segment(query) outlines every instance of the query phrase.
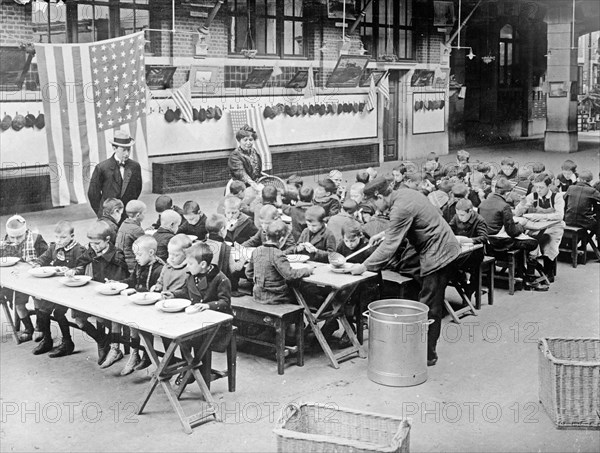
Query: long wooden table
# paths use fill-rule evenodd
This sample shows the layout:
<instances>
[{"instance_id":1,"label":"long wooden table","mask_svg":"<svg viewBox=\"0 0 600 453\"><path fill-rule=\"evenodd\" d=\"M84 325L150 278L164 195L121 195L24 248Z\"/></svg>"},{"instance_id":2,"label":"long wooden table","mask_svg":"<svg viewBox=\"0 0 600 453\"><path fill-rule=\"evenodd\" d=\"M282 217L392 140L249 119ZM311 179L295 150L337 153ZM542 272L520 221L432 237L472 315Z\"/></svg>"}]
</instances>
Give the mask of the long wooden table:
<instances>
[{"instance_id":1,"label":"long wooden table","mask_svg":"<svg viewBox=\"0 0 600 453\"><path fill-rule=\"evenodd\" d=\"M152 362L157 368L136 412L140 415L158 384L162 386L186 433L191 433L193 426L211 417L220 420L213 398L208 387L199 370L202 356L207 352L217 332L221 329L231 328L233 316L210 310L189 315L184 312L176 313L166 313L158 310L153 305L147 306L136 305L124 296L107 296L97 293L100 283L92 282L80 287L68 287L60 283L58 277L37 278L27 273L31 267L24 263L19 263L14 267L0 267L0 286L24 293L51 302L87 313L94 316L138 329ZM201 411L191 416L186 416L178 400L178 392L170 385L170 379L174 376L188 371L192 373L204 399ZM154 348L153 334L172 341L161 359ZM178 346L184 360L179 360L174 356ZM10 312L2 301L5 312L10 318ZM196 346L196 355L192 357L192 346Z\"/></svg>"},{"instance_id":2,"label":"long wooden table","mask_svg":"<svg viewBox=\"0 0 600 453\"><path fill-rule=\"evenodd\" d=\"M333 367L339 369L339 361L346 360L355 354L364 359L366 355L345 314L344 307L347 300L358 286L363 283L380 278L379 274L367 271L361 275L357 275L334 273L331 269L329 264L309 262L309 264L316 266L312 275L303 278L300 288L296 287L292 288L299 303L303 306L306 319ZM334 354L317 323L325 319L339 319L343 329L350 339L352 346ZM301 291L303 285L309 285L329 288L329 293L320 306L319 306L314 314ZM347 297L343 300L337 297L343 290L347 290ZM327 310L331 307L331 311Z\"/></svg>"}]
</instances>

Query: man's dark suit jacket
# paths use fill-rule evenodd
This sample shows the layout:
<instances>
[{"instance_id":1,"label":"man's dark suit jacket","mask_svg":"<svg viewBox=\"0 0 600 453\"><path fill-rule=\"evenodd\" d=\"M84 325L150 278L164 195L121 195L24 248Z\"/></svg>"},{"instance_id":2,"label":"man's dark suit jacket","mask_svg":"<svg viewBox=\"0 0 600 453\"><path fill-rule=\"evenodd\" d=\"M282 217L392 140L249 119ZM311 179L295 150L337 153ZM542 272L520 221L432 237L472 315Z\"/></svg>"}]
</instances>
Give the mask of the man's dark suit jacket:
<instances>
[{"instance_id":1,"label":"man's dark suit jacket","mask_svg":"<svg viewBox=\"0 0 600 453\"><path fill-rule=\"evenodd\" d=\"M121 176L119 165L114 155L95 166L88 189L88 199L93 210L100 216L102 215L102 205L105 200L109 198L116 198L121 200L125 206L130 201L138 198L141 192L142 186L141 166L135 161L129 158L125 163L123 179Z\"/></svg>"}]
</instances>

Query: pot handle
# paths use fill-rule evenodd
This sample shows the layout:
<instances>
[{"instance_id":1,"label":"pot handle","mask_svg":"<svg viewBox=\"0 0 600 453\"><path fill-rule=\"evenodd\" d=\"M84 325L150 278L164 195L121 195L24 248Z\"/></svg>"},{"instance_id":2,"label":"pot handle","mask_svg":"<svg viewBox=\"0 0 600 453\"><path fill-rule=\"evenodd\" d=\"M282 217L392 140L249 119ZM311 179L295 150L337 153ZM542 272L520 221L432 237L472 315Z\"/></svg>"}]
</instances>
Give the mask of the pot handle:
<instances>
[{"instance_id":1,"label":"pot handle","mask_svg":"<svg viewBox=\"0 0 600 453\"><path fill-rule=\"evenodd\" d=\"M362 316L368 319L370 318L370 314L369 311L366 311L362 313Z\"/></svg>"}]
</instances>

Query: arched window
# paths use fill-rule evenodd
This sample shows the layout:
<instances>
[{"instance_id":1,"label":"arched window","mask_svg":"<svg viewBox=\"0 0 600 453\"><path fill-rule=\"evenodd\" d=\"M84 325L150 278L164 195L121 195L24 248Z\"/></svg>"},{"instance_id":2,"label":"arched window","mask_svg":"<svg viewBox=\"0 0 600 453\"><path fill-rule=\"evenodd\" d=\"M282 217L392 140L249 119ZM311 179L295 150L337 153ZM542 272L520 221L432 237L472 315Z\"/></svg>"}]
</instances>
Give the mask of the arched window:
<instances>
[{"instance_id":1,"label":"arched window","mask_svg":"<svg viewBox=\"0 0 600 453\"><path fill-rule=\"evenodd\" d=\"M499 38L499 84L503 86L511 86L516 84L518 77L517 71L518 63L518 36L516 32L510 24L506 24L501 28Z\"/></svg>"}]
</instances>

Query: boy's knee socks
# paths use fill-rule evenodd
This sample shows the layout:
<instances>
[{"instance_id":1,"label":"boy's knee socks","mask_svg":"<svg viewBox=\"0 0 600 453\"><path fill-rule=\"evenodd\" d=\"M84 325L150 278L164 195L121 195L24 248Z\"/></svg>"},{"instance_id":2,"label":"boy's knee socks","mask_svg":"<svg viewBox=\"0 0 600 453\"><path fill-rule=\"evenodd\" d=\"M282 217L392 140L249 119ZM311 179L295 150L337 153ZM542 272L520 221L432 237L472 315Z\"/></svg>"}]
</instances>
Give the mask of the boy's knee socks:
<instances>
[{"instance_id":1,"label":"boy's knee socks","mask_svg":"<svg viewBox=\"0 0 600 453\"><path fill-rule=\"evenodd\" d=\"M104 340L104 335L102 335L100 331L93 326L89 321L86 321L81 329L84 332L93 339L99 344L102 343L103 338Z\"/></svg>"},{"instance_id":2,"label":"boy's knee socks","mask_svg":"<svg viewBox=\"0 0 600 453\"><path fill-rule=\"evenodd\" d=\"M28 314L27 316L23 317L20 318L22 323L23 323L25 329L24 330L28 332L33 333L34 332L34 328L30 317Z\"/></svg>"},{"instance_id":3,"label":"boy's knee socks","mask_svg":"<svg viewBox=\"0 0 600 453\"><path fill-rule=\"evenodd\" d=\"M64 316L56 319L56 321L60 329L63 341L71 341L70 326L69 321Z\"/></svg>"}]
</instances>

